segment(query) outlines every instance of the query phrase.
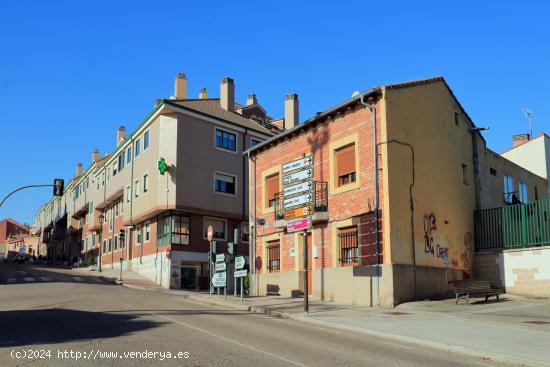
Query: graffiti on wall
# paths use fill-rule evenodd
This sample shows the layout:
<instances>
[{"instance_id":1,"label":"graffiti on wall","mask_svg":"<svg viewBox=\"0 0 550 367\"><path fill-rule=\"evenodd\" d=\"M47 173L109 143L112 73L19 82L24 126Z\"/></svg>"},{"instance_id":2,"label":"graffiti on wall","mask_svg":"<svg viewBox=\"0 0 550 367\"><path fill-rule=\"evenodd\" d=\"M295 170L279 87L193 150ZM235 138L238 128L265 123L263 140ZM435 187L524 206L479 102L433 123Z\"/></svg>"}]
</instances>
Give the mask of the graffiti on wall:
<instances>
[{"instance_id":1,"label":"graffiti on wall","mask_svg":"<svg viewBox=\"0 0 550 367\"><path fill-rule=\"evenodd\" d=\"M472 243L473 241L472 236L470 232L466 232L464 236L464 246L463 250L460 255L460 260L462 261L464 269L469 269L471 264L472 248Z\"/></svg>"},{"instance_id":2,"label":"graffiti on wall","mask_svg":"<svg viewBox=\"0 0 550 367\"><path fill-rule=\"evenodd\" d=\"M435 257L443 259L444 261L448 261L449 257L449 248L440 246L440 244L434 244L434 233L437 228L436 220L436 216L432 213L424 216L424 231L425 247L424 249L425 253L430 254Z\"/></svg>"}]
</instances>

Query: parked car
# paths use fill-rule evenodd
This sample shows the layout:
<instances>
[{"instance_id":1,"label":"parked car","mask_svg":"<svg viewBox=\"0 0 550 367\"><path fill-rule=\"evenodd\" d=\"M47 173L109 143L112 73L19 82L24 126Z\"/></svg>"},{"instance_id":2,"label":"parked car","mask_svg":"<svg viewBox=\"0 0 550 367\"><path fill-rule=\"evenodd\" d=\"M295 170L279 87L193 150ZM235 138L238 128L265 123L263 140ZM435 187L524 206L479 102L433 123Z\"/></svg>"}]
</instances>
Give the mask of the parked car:
<instances>
[{"instance_id":1,"label":"parked car","mask_svg":"<svg viewBox=\"0 0 550 367\"><path fill-rule=\"evenodd\" d=\"M28 262L28 258L26 254L17 254L13 260L14 263L23 263Z\"/></svg>"}]
</instances>

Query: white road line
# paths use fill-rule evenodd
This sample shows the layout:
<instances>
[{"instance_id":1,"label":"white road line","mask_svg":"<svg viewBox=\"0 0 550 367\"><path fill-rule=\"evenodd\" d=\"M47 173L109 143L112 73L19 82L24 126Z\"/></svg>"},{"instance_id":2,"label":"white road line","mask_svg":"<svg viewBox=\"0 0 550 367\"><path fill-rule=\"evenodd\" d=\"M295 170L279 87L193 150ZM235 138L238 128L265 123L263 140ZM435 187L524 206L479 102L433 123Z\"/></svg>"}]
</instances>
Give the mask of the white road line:
<instances>
[{"instance_id":1,"label":"white road line","mask_svg":"<svg viewBox=\"0 0 550 367\"><path fill-rule=\"evenodd\" d=\"M73 279L80 282L81 281L82 281L84 280L80 277L73 277Z\"/></svg>"},{"instance_id":2,"label":"white road line","mask_svg":"<svg viewBox=\"0 0 550 367\"><path fill-rule=\"evenodd\" d=\"M6 281L8 283L15 283L17 281L16 278L7 278Z\"/></svg>"},{"instance_id":3,"label":"white road line","mask_svg":"<svg viewBox=\"0 0 550 367\"><path fill-rule=\"evenodd\" d=\"M238 342L238 341L231 339L225 337L195 326L174 319L155 313L151 312L149 313L159 318L167 320L177 324L194 330L216 338L220 339L224 341L250 350L259 353L263 354L268 356L285 362L297 366L304 367L308 367L308 365L283 357L261 349L256 348L246 344Z\"/></svg>"},{"instance_id":4,"label":"white road line","mask_svg":"<svg viewBox=\"0 0 550 367\"><path fill-rule=\"evenodd\" d=\"M50 281L53 279L49 277L40 277L41 281L46 281L44 282Z\"/></svg>"},{"instance_id":5,"label":"white road line","mask_svg":"<svg viewBox=\"0 0 550 367\"><path fill-rule=\"evenodd\" d=\"M35 280L35 278L33 277L24 277L24 280L27 282L34 282Z\"/></svg>"}]
</instances>

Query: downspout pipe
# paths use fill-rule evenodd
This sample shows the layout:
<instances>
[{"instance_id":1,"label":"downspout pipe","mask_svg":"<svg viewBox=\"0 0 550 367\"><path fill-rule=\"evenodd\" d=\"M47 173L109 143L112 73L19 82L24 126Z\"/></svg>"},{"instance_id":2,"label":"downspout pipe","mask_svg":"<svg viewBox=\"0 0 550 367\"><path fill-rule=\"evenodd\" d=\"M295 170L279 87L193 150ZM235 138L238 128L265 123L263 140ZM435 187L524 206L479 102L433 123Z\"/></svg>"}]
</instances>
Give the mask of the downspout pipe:
<instances>
[{"instance_id":1,"label":"downspout pipe","mask_svg":"<svg viewBox=\"0 0 550 367\"><path fill-rule=\"evenodd\" d=\"M380 306L380 246L379 223L379 194L378 171L378 151L376 123L376 115L377 111L375 105L365 101L366 94L364 92L361 96L360 101L362 105L370 110L372 114L373 148L373 166L374 188L375 233L376 251L376 281L377 285L376 296L376 305Z\"/></svg>"},{"instance_id":2,"label":"downspout pipe","mask_svg":"<svg viewBox=\"0 0 550 367\"><path fill-rule=\"evenodd\" d=\"M256 214L256 160L251 158L249 150L246 154L248 158L248 162L252 161L254 167L253 180L253 184L248 186L253 190L253 214L248 216L253 220L248 224L252 227L251 239L249 242L249 270L250 274L249 293L249 297L252 289L254 289L256 284L255 277L255 272L256 266L255 261L256 257L255 253L256 245L256 221L257 223ZM249 197L251 196L249 191ZM249 207L250 209L250 202Z\"/></svg>"}]
</instances>

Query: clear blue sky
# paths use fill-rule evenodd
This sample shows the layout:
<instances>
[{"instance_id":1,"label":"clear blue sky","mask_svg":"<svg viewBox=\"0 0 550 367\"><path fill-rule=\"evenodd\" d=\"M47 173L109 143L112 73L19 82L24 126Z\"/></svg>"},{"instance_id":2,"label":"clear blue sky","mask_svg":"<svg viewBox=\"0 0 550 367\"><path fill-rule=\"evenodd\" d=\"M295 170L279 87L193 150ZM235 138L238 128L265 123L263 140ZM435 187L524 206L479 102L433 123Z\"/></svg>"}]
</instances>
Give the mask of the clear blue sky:
<instances>
[{"instance_id":1,"label":"clear blue sky","mask_svg":"<svg viewBox=\"0 0 550 367\"><path fill-rule=\"evenodd\" d=\"M255 93L271 115L282 116L284 95L292 91L300 95L301 121L350 97L353 91L377 85L439 75L443 75L477 125L492 127L485 135L490 148L500 151L510 146L512 134L529 130L520 109L526 105L534 111L534 133L549 129L550 37L548 18L550 7L542 2L483 2L479 1L441 2L407 2L377 1L348 2L250 1L241 2L183 1L144 2L140 1L3 2L0 11L0 90L1 164L0 197L20 185L51 182L54 177L70 178L78 161L90 165L92 150L111 151L115 143L115 129L121 124L132 130L150 111L156 98L169 97L173 92L173 78L178 71L188 75L190 96L196 96L201 87L207 87L211 96L219 96L219 79L227 75L235 79L237 100L244 102L247 94ZM19 193L0 208L0 218L9 217L31 224L38 207L52 196L49 188Z\"/></svg>"}]
</instances>

